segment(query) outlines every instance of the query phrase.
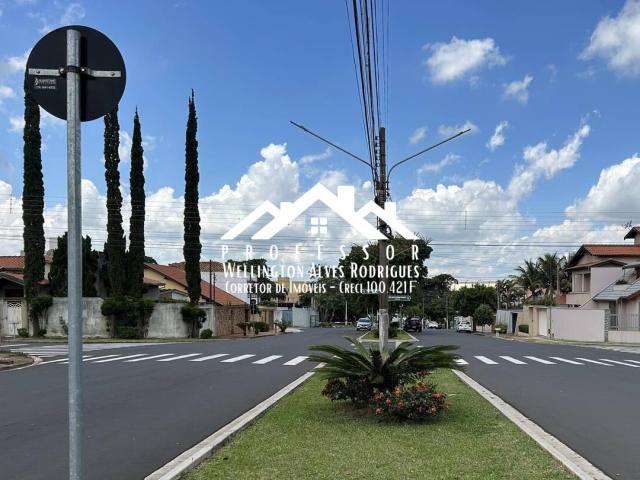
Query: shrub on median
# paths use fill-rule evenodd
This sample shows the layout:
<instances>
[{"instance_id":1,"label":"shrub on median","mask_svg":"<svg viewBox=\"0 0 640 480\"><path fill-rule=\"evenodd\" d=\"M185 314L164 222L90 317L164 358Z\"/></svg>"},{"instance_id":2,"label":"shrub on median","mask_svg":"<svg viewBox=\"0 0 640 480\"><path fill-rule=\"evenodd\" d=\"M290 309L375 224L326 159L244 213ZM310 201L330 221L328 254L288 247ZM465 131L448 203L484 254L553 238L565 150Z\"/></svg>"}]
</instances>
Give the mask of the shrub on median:
<instances>
[{"instance_id":1,"label":"shrub on median","mask_svg":"<svg viewBox=\"0 0 640 480\"><path fill-rule=\"evenodd\" d=\"M374 390L371 408L375 415L393 417L398 419L415 420L423 420L434 417L450 407L446 402L447 395L436 390L435 385L421 381L418 381L410 385L404 384L398 385L395 389L382 391Z\"/></svg>"}]
</instances>

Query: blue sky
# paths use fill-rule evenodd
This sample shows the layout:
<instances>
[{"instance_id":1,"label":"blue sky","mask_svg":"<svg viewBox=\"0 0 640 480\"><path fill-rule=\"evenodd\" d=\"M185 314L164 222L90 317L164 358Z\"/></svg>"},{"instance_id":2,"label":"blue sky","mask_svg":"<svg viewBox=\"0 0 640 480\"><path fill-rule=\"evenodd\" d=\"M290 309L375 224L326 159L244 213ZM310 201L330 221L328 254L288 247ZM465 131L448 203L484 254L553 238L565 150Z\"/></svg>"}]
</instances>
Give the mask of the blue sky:
<instances>
[{"instance_id":1,"label":"blue sky","mask_svg":"<svg viewBox=\"0 0 640 480\"><path fill-rule=\"evenodd\" d=\"M493 2L427 2L395 1L390 5L389 98L386 122L390 160L402 158L439 140L447 127L472 124L475 131L398 169L392 180L392 198L411 211L434 209L459 220L467 209L467 226L407 215L419 231L437 241L488 241L504 245L493 263L469 267L467 257L444 246L432 269L451 270L466 278L494 278L506 274L521 258L539 253L521 245L536 239L541 242L621 241L624 221L640 221L632 192L609 200L615 182L640 176L640 166L630 161L638 150L636 102L640 69L640 42L633 34L633 27L640 28L640 8L635 1ZM218 198L224 185L238 192L236 184L256 162L266 161L260 150L269 145L283 146L299 177L293 191L301 192L327 176L363 183L368 177L362 166L291 126L289 120L300 122L362 156L366 154L344 1L140 2L46 2L39 0L0 0L0 179L11 194L18 203L22 184L21 133L17 120L22 114L20 59L47 30L64 24L81 23L102 30L119 46L127 64L128 84L119 112L124 144L130 131L133 111L139 108L146 145L148 195L171 186L171 202L183 192L184 133L188 94L195 88L199 120L201 195ZM66 191L64 125L47 119L42 127L46 146L43 156L50 233L57 233ZM92 183L96 200L104 193L101 120L83 125L83 177ZM502 123L503 143L489 148L490 138ZM525 191L512 182L521 173L528 174ZM16 248L7 236L2 252ZM263 192L268 199L281 200L277 192ZM162 213L180 217L178 204L174 210ZM607 178L601 179L601 171L613 168ZM122 175L128 177L127 165L123 162ZM14 228L19 219L5 220Z\"/></svg>"}]
</instances>

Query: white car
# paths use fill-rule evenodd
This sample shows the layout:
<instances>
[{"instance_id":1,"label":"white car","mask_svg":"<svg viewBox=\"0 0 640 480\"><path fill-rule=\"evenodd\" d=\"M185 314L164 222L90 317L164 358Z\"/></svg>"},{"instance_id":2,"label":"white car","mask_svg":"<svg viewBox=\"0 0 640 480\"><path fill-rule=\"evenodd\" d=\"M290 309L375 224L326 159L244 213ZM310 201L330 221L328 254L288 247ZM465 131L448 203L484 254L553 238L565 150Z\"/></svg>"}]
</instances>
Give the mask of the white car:
<instances>
[{"instance_id":1,"label":"white car","mask_svg":"<svg viewBox=\"0 0 640 480\"><path fill-rule=\"evenodd\" d=\"M458 332L464 332L471 333L472 331L472 327L470 323L464 322L459 322L456 328L457 333Z\"/></svg>"},{"instance_id":2,"label":"white car","mask_svg":"<svg viewBox=\"0 0 640 480\"><path fill-rule=\"evenodd\" d=\"M427 328L430 329L437 329L439 328L439 324L437 322L433 321L429 321L427 324Z\"/></svg>"}]
</instances>

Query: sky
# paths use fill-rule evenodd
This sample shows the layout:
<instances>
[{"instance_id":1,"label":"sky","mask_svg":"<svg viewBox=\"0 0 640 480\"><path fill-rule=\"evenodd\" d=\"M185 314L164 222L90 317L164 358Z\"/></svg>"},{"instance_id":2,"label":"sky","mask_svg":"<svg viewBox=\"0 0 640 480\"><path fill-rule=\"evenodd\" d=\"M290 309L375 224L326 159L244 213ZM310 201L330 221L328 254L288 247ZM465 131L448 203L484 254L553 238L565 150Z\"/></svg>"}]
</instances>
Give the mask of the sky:
<instances>
[{"instance_id":1,"label":"sky","mask_svg":"<svg viewBox=\"0 0 640 480\"><path fill-rule=\"evenodd\" d=\"M418 2L399 0L389 3L387 99L384 118L390 163L400 160L462 128L472 128L468 134L399 167L391 176L391 194L402 222L432 242L434 252L427 264L432 274L449 272L462 281L493 280L511 274L517 265L544 252L568 253L584 242L622 242L628 223L640 224L640 167L637 107L640 60L640 2L582 0L505 2L499 1ZM181 261L182 199L184 188L184 139L188 97L194 89L198 114L203 258L222 259L220 235L262 202L292 201L319 181L335 193L339 185L355 185L358 206L372 197L368 168L289 124L290 119L303 124L357 155L367 156L354 67L349 24L344 1L203 1L73 2L33 0L0 0L0 254L17 254L21 249L23 71L30 48L47 32L62 25L85 24L106 33L119 47L127 65L127 87L120 105L122 185L126 228L129 209L128 185L132 116L137 107L141 118L145 150L148 253L161 262ZM42 121L46 235L53 238L66 230L65 123L43 113ZM106 226L104 166L102 155L103 121L83 123L83 229L101 249ZM303 255L314 256L313 241L306 236L309 219L301 219L279 238L255 248L264 252L275 242L284 253L277 261L292 261L292 244L303 243ZM361 241L331 217L323 262L335 260L337 245ZM231 247L231 256L240 257L245 241Z\"/></svg>"}]
</instances>

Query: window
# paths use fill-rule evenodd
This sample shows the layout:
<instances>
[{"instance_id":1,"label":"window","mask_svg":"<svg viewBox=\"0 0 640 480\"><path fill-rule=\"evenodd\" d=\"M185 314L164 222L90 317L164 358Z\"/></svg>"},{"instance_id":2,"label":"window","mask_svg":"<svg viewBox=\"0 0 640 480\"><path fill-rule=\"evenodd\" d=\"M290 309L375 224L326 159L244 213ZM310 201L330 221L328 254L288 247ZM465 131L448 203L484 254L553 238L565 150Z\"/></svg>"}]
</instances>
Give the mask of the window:
<instances>
[{"instance_id":1,"label":"window","mask_svg":"<svg viewBox=\"0 0 640 480\"><path fill-rule=\"evenodd\" d=\"M573 282L572 289L573 293L586 293L590 292L590 273L573 273Z\"/></svg>"},{"instance_id":2,"label":"window","mask_svg":"<svg viewBox=\"0 0 640 480\"><path fill-rule=\"evenodd\" d=\"M327 234L327 217L310 217L310 224L311 226L309 232L312 235Z\"/></svg>"}]
</instances>

